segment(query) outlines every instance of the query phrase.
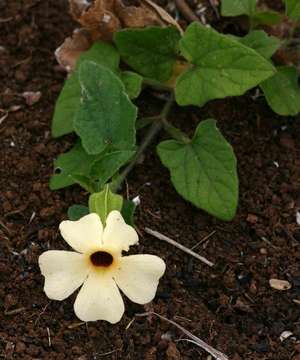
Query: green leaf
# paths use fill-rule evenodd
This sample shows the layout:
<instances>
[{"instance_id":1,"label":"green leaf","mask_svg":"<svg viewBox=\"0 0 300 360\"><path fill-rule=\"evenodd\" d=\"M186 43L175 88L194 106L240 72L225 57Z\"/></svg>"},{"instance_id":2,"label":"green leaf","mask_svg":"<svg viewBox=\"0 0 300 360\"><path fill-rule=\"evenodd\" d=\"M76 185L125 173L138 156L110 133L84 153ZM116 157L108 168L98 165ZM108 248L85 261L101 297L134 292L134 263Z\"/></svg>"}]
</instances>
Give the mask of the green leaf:
<instances>
[{"instance_id":1,"label":"green leaf","mask_svg":"<svg viewBox=\"0 0 300 360\"><path fill-rule=\"evenodd\" d=\"M129 71L125 71L121 73L121 79L124 84L127 93L130 99L134 99L138 97L141 91L142 87L142 85L143 77L136 73Z\"/></svg>"},{"instance_id":2,"label":"green leaf","mask_svg":"<svg viewBox=\"0 0 300 360\"><path fill-rule=\"evenodd\" d=\"M121 211L123 204L123 197L110 191L109 185L106 185L103 191L96 193L90 195L89 200L89 209L91 213L97 213L99 216L103 225L105 225L107 216L110 212L114 210Z\"/></svg>"},{"instance_id":3,"label":"green leaf","mask_svg":"<svg viewBox=\"0 0 300 360\"><path fill-rule=\"evenodd\" d=\"M300 18L300 4L299 0L285 0L286 6L286 11L287 15L293 20L296 20Z\"/></svg>"},{"instance_id":4,"label":"green leaf","mask_svg":"<svg viewBox=\"0 0 300 360\"><path fill-rule=\"evenodd\" d=\"M278 114L284 116L293 115L297 115L300 111L300 87L298 83L298 75L296 67L283 66L278 68L278 72L272 77L264 82L260 86L263 91L267 101L272 110Z\"/></svg>"},{"instance_id":5,"label":"green leaf","mask_svg":"<svg viewBox=\"0 0 300 360\"><path fill-rule=\"evenodd\" d=\"M129 200L125 200L122 208L121 213L125 221L128 225L134 226L134 214L136 207L135 203L134 202Z\"/></svg>"},{"instance_id":6,"label":"green leaf","mask_svg":"<svg viewBox=\"0 0 300 360\"><path fill-rule=\"evenodd\" d=\"M77 175L73 174L75 175L71 175L71 177L74 181L75 182L88 192L91 193L93 193L97 191L97 189L96 184L92 182L88 176L81 175Z\"/></svg>"},{"instance_id":7,"label":"green leaf","mask_svg":"<svg viewBox=\"0 0 300 360\"><path fill-rule=\"evenodd\" d=\"M92 178L99 180L99 187L102 188L107 181L124 165L128 162L133 155L134 155L135 151L127 150L123 150L119 151L116 151L108 153L103 156L93 164L90 174Z\"/></svg>"},{"instance_id":8,"label":"green leaf","mask_svg":"<svg viewBox=\"0 0 300 360\"><path fill-rule=\"evenodd\" d=\"M207 28L197 23L192 23L187 29L180 43L180 47L182 54L193 66L178 77L175 90L176 100L179 105L196 105L201 106L210 100L215 99L241 95L250 89L254 87L274 74L275 70L271 63L265 59L254 50L249 48L227 36L219 33L211 28Z\"/></svg>"},{"instance_id":9,"label":"green leaf","mask_svg":"<svg viewBox=\"0 0 300 360\"><path fill-rule=\"evenodd\" d=\"M80 219L82 217L89 214L89 208L86 206L80 205L74 204L76 205L73 205L68 208L68 216L69 220L75 221Z\"/></svg>"},{"instance_id":10,"label":"green leaf","mask_svg":"<svg viewBox=\"0 0 300 360\"><path fill-rule=\"evenodd\" d=\"M78 143L69 151L63 154L59 155L57 159L54 162L54 174L50 179L50 189L55 190L63 188L72 185L78 181L73 177L77 175L82 176L88 176L92 165L100 156L91 155L87 154L79 142Z\"/></svg>"},{"instance_id":11,"label":"green leaf","mask_svg":"<svg viewBox=\"0 0 300 360\"><path fill-rule=\"evenodd\" d=\"M263 30L256 30L252 31L244 37L242 38L238 38L239 41L244 45L253 49L265 58L270 59L271 57L277 50L280 46L281 42L278 38L272 36L268 36Z\"/></svg>"},{"instance_id":12,"label":"green leaf","mask_svg":"<svg viewBox=\"0 0 300 360\"><path fill-rule=\"evenodd\" d=\"M76 65L77 70L81 64L85 61L92 61L98 64L108 68L113 72L117 73L119 68L120 57L116 48L109 44L105 42L98 41L94 43L90 49L82 54L81 55Z\"/></svg>"},{"instance_id":13,"label":"green leaf","mask_svg":"<svg viewBox=\"0 0 300 360\"><path fill-rule=\"evenodd\" d=\"M246 15L250 16L255 12L256 6L256 0L222 0L221 7L221 15L224 16L233 16Z\"/></svg>"},{"instance_id":14,"label":"green leaf","mask_svg":"<svg viewBox=\"0 0 300 360\"><path fill-rule=\"evenodd\" d=\"M236 159L232 148L219 131L216 126L216 121L212 119L208 119L199 123L192 141L188 144L184 144L174 140L164 141L158 145L157 151L163 164L170 170L171 176L171 180L177 191L181 196L196 206L223 220L230 220L235 216L238 200L238 179L236 165Z\"/></svg>"},{"instance_id":15,"label":"green leaf","mask_svg":"<svg viewBox=\"0 0 300 360\"><path fill-rule=\"evenodd\" d=\"M105 66L115 72L117 72L119 64L119 54L113 46L103 42L96 42L88 51L82 54L77 62L75 71L68 77L60 94L56 103L52 124L52 137L58 137L67 134L73 131L73 119L80 106L81 89L78 78L78 69L81 63L86 60L94 61L98 64Z\"/></svg>"},{"instance_id":16,"label":"green leaf","mask_svg":"<svg viewBox=\"0 0 300 360\"><path fill-rule=\"evenodd\" d=\"M252 26L262 25L266 25L270 26L278 24L281 21L282 17L280 13L276 11L270 10L266 10L268 11L259 11L254 13L251 18L252 24Z\"/></svg>"},{"instance_id":17,"label":"green leaf","mask_svg":"<svg viewBox=\"0 0 300 360\"><path fill-rule=\"evenodd\" d=\"M76 132L80 137L82 141L82 145L89 154L100 154L109 144L117 149L132 149L135 144L135 122L137 114L137 109L128 98L123 84L117 76L112 73L109 69L91 62L87 61L82 63L79 69L79 78L82 90L82 98L81 105L74 119L74 127Z\"/></svg>"},{"instance_id":18,"label":"green leaf","mask_svg":"<svg viewBox=\"0 0 300 360\"><path fill-rule=\"evenodd\" d=\"M127 29L117 32L114 37L114 40L123 60L136 71L147 77L162 81L166 81L171 77L174 64L175 64L180 36L178 30L174 27L149 27L142 29Z\"/></svg>"},{"instance_id":19,"label":"green leaf","mask_svg":"<svg viewBox=\"0 0 300 360\"><path fill-rule=\"evenodd\" d=\"M65 83L56 102L55 107L51 130L53 137L59 137L66 134L73 132L73 119L74 115L78 109L80 104L79 100L80 98L80 86L78 80L77 72L73 72L75 73L70 74Z\"/></svg>"}]
</instances>

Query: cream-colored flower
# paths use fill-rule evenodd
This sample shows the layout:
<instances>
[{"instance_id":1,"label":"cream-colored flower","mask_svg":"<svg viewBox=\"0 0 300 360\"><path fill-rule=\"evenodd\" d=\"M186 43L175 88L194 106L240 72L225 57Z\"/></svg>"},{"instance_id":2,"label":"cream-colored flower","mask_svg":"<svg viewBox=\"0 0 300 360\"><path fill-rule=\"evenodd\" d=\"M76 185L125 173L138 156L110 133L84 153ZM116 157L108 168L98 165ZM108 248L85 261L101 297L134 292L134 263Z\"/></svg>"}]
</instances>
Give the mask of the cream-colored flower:
<instances>
[{"instance_id":1,"label":"cream-colored flower","mask_svg":"<svg viewBox=\"0 0 300 360\"><path fill-rule=\"evenodd\" d=\"M154 298L160 277L165 273L165 262L160 258L153 255L138 255L122 256L122 251L128 251L130 246L138 243L138 236L133 227L127 225L118 211L113 211L107 216L106 225L104 230L99 216L93 212L77 221L63 221L60 225L60 231L64 239L77 252L52 250L44 252L39 258L39 264L42 274L45 278L44 290L49 299L64 300L83 284L77 296L74 307L77 317L83 321L105 320L115 324L120 320L124 312L124 304L119 289L132 301L139 304L146 304Z\"/></svg>"}]
</instances>

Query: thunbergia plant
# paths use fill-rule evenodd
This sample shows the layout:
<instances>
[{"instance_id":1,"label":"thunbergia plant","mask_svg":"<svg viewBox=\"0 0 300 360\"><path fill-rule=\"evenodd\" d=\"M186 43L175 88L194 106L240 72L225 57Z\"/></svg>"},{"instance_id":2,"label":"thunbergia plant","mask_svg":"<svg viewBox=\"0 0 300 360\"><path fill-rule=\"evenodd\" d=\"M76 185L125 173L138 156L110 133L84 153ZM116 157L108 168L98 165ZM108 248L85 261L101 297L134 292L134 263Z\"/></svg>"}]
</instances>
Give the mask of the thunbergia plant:
<instances>
[{"instance_id":1,"label":"thunbergia plant","mask_svg":"<svg viewBox=\"0 0 300 360\"><path fill-rule=\"evenodd\" d=\"M72 149L58 157L54 164L55 172L50 181L51 190L57 190L77 183L90 194L88 206L75 204L69 208L68 215L71 221L63 222L60 227L63 237L79 253L47 252L40 257L40 265L46 280L45 291L49 297L60 300L65 298L84 282L75 303L75 313L83 320L105 319L112 322L118 321L123 312L123 306L117 286L132 300L139 303L145 303L153 298L158 280L164 271L164 263L159 259L150 255L121 257L121 251L137 242L136 232L128 226L133 224L134 203L118 194L124 180L160 130L164 130L169 139L158 143L156 149L161 162L169 169L172 183L179 194L195 206L222 220L229 221L235 216L238 203L238 186L237 163L232 147L217 128L215 119L201 119L191 138L172 124L172 109L174 105L181 106L191 105L201 107L211 100L243 95L249 90L258 87L262 90L268 104L279 115L297 115L300 111L300 91L296 68L292 66L275 67L270 57L283 45L280 40L257 28L262 24L272 24L280 21L280 14L269 11L258 11L255 0L222 0L221 11L223 16L248 15L250 20L249 33L243 37L222 34L210 27L197 22L191 23L183 32L179 26L147 26L143 28L116 29L109 42L95 41L77 60L73 70L68 77L57 101L52 126L52 135L57 138L73 132L78 137ZM164 94L165 103L159 113L145 118L139 116L135 102L144 87L151 87ZM300 19L300 8L298 0L286 0L287 13L293 21ZM93 301L101 291L112 299L112 309L108 310L108 303L98 304ZM136 259L144 259L146 275L142 272L136 279L132 277L142 264ZM143 128L148 128L140 143L136 143L136 134ZM139 293L139 282L144 280L147 276L147 291ZM98 278L103 279L103 285L95 286ZM112 231L117 234L115 238L106 236ZM57 281L58 276L63 279L61 285ZM103 235L101 222L106 225ZM82 305L85 301L89 304L86 308ZM120 212L128 225L123 222Z\"/></svg>"}]
</instances>

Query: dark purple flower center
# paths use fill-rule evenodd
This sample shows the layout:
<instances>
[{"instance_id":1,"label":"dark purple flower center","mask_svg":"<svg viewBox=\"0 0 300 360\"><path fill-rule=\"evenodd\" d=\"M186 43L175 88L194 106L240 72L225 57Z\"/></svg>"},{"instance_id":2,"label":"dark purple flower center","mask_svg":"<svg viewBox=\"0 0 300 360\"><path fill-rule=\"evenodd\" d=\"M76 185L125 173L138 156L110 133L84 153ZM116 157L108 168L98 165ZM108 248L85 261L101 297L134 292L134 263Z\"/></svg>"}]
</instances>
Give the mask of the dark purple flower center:
<instances>
[{"instance_id":1,"label":"dark purple flower center","mask_svg":"<svg viewBox=\"0 0 300 360\"><path fill-rule=\"evenodd\" d=\"M90 255L90 259L93 265L96 266L108 267L109 266L113 263L113 257L110 253L103 251L97 251Z\"/></svg>"}]
</instances>

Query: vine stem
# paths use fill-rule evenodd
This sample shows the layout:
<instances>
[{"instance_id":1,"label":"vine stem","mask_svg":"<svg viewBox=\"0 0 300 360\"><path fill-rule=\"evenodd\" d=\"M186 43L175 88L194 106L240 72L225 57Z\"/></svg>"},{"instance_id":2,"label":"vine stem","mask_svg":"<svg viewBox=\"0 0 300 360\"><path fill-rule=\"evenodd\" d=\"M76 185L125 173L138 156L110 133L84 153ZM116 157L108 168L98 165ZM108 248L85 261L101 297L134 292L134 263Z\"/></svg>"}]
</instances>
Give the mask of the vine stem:
<instances>
[{"instance_id":1,"label":"vine stem","mask_svg":"<svg viewBox=\"0 0 300 360\"><path fill-rule=\"evenodd\" d=\"M171 109L174 102L174 96L172 93L170 97L163 108L161 113L157 116L151 117L154 121L145 136L140 145L140 146L128 165L124 169L120 174L116 180L111 184L112 191L117 191L120 187L131 170L132 170L143 154L145 150L152 142L154 138L160 131L164 126L162 120L166 118Z\"/></svg>"},{"instance_id":2,"label":"vine stem","mask_svg":"<svg viewBox=\"0 0 300 360\"><path fill-rule=\"evenodd\" d=\"M145 150L152 142L155 136L159 133L162 128L174 139L180 142L186 144L192 140L180 130L168 122L167 119L169 113L174 103L174 93L172 92L168 100L165 104L160 114L159 115L141 119L141 121L137 128L145 126L152 121L152 124L142 141L140 146L128 165L124 169L116 179L110 186L112 191L118 191L128 174L132 170L143 154Z\"/></svg>"},{"instance_id":3,"label":"vine stem","mask_svg":"<svg viewBox=\"0 0 300 360\"><path fill-rule=\"evenodd\" d=\"M151 126L149 129L140 146L130 162L120 174L116 180L111 184L112 191L117 191L120 187L128 174L132 170L143 154L145 150L151 143L154 138L157 134L162 128L163 127L162 122L158 121L155 121Z\"/></svg>"}]
</instances>

